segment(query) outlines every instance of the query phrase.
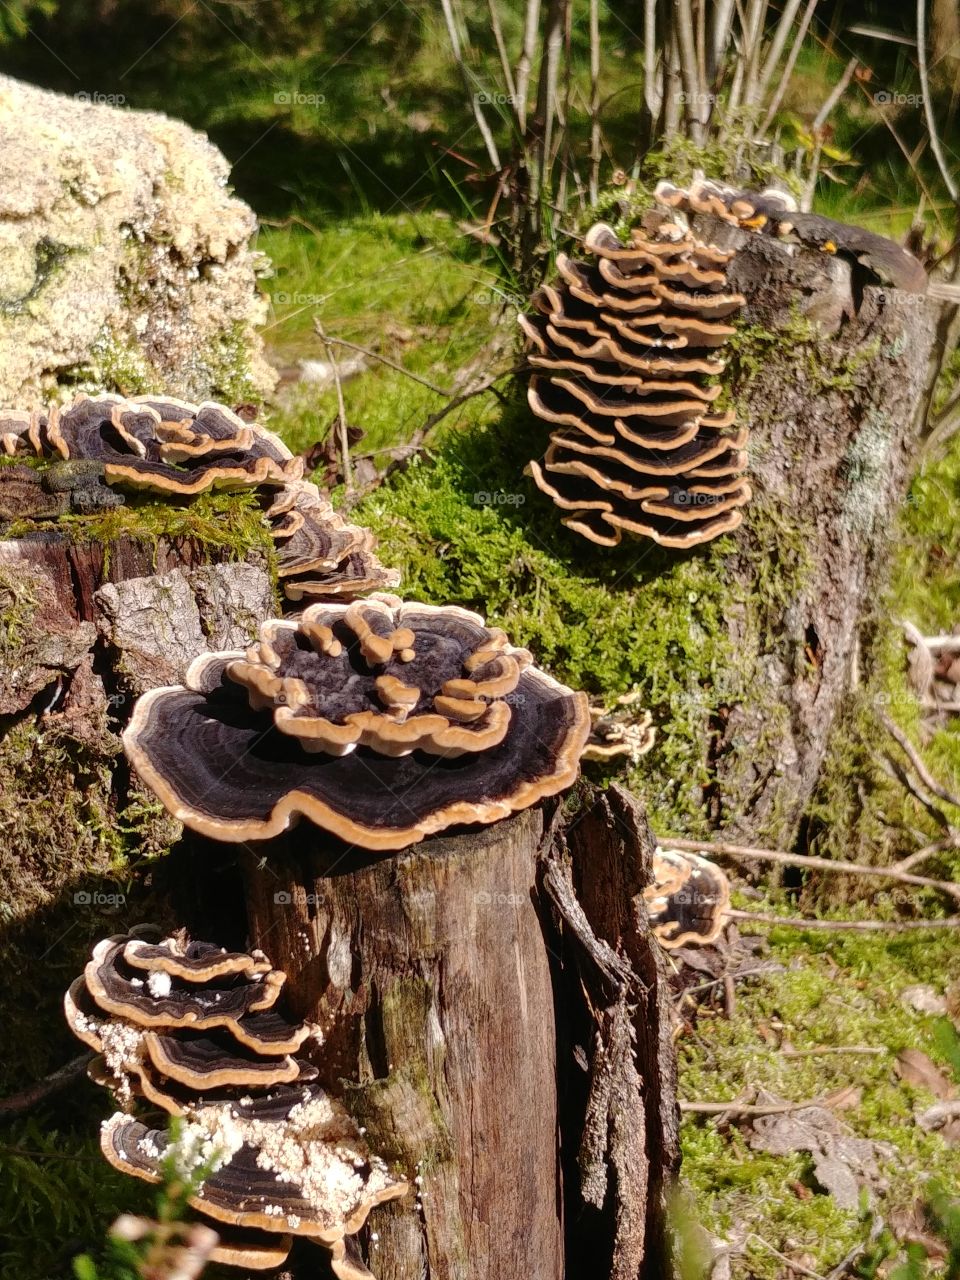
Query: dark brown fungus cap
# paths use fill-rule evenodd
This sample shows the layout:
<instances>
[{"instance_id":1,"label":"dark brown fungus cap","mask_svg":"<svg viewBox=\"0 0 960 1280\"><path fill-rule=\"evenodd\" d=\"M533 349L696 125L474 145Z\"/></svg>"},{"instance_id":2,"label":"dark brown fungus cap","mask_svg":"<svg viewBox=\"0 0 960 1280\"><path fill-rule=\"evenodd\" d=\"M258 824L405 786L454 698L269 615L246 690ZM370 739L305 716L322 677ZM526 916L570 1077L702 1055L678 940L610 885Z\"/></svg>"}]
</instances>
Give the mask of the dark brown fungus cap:
<instances>
[{"instance_id":1,"label":"dark brown fungus cap","mask_svg":"<svg viewBox=\"0 0 960 1280\"><path fill-rule=\"evenodd\" d=\"M170 397L79 396L68 409L52 408L49 414L0 409L0 450L8 455L29 453L100 464L107 484L183 500L214 489L256 489L278 551L279 577L291 580L287 592L289 599L351 597L400 584L399 572L384 567L374 553L375 540L370 531L343 520L316 486L303 480L304 463L278 437L255 422L248 422L227 407L210 401L195 405Z\"/></svg>"},{"instance_id":2,"label":"dark brown fungus cap","mask_svg":"<svg viewBox=\"0 0 960 1280\"><path fill-rule=\"evenodd\" d=\"M571 785L590 725L586 697L564 687L532 665L530 654L509 644L505 634L464 609L407 602L382 594L351 604L311 605L298 621L272 620L262 624L259 643L247 651L205 654L189 667L185 685L153 690L139 700L123 739L129 760L174 816L210 837L233 841L270 838L304 817L345 840L373 850L397 849L453 825L493 822Z\"/></svg>"},{"instance_id":3,"label":"dark brown fungus cap","mask_svg":"<svg viewBox=\"0 0 960 1280\"><path fill-rule=\"evenodd\" d=\"M722 870L698 855L677 850L657 848L653 861L653 884L644 890L644 897L654 933L665 948L672 948L693 944L706 945L716 941L726 920L730 902L729 881Z\"/></svg>"},{"instance_id":4,"label":"dark brown fungus cap","mask_svg":"<svg viewBox=\"0 0 960 1280\"><path fill-rule=\"evenodd\" d=\"M90 1067L91 1078L111 1089L122 1108L101 1127L101 1149L114 1168L152 1183L162 1179L161 1161L170 1154L183 1175L209 1169L190 1204L218 1225L218 1261L255 1269L270 1269L285 1261L294 1235L310 1238L331 1247L333 1270L354 1256L344 1240L362 1227L373 1206L403 1194L407 1186L368 1148L358 1127L340 1104L316 1086L317 1070L294 1052L316 1028L285 1024L273 1008L284 979L261 952L234 953L178 935L155 945L133 936L108 937L95 947L91 963L65 996L65 1013L73 1032L100 1054ZM137 1099L183 1119L175 1148L168 1133L140 1121L131 1112ZM253 1021L269 1017L286 1028L283 1051L248 1033ZM204 1030L214 1009L213 1029Z\"/></svg>"},{"instance_id":5,"label":"dark brown fungus cap","mask_svg":"<svg viewBox=\"0 0 960 1280\"><path fill-rule=\"evenodd\" d=\"M543 458L529 463L528 474L562 511L562 524L600 546L615 546L625 533L649 538L667 547L688 548L737 528L752 491L742 475L747 463L748 432L735 430L734 414L710 409L723 388L710 380L724 370L723 348L736 330L729 322L746 300L728 287L725 268L732 255L694 237L681 216L652 210L625 244L606 223L591 227L582 244L597 259L594 266L558 254L559 283L541 288L532 300L537 313L520 319L533 369L527 397L534 414L554 426ZM663 202L688 211L687 192L664 185Z\"/></svg>"},{"instance_id":6,"label":"dark brown fungus cap","mask_svg":"<svg viewBox=\"0 0 960 1280\"><path fill-rule=\"evenodd\" d=\"M654 194L662 204L691 214L706 213L744 229L788 239L830 253L838 253L859 263L877 282L915 293L926 293L929 285L928 276L921 263L901 245L873 232L813 213L799 211L795 199L789 193L772 189L756 192L742 190L700 177L684 189L662 181Z\"/></svg>"}]
</instances>

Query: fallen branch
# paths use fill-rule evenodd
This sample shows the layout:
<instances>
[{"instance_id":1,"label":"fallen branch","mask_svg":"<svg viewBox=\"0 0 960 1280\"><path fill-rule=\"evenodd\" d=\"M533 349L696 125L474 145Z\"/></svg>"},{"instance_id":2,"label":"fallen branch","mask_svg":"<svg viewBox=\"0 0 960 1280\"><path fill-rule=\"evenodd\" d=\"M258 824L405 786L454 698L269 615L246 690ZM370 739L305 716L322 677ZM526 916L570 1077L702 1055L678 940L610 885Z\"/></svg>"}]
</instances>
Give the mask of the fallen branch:
<instances>
[{"instance_id":1,"label":"fallen branch","mask_svg":"<svg viewBox=\"0 0 960 1280\"><path fill-rule=\"evenodd\" d=\"M887 731L901 747L924 786L940 799L960 809L960 799L951 792L934 778L920 756L918 751L899 727L882 711L878 716Z\"/></svg>"},{"instance_id":2,"label":"fallen branch","mask_svg":"<svg viewBox=\"0 0 960 1280\"><path fill-rule=\"evenodd\" d=\"M0 1099L0 1113L9 1114L18 1114L28 1110L36 1104L67 1086L83 1075L94 1054L90 1052L78 1056L48 1076L16 1094Z\"/></svg>"},{"instance_id":3,"label":"fallen branch","mask_svg":"<svg viewBox=\"0 0 960 1280\"><path fill-rule=\"evenodd\" d=\"M694 852L704 852L742 859L751 859L830 872L871 876L939 890L960 900L960 884L911 874L899 864L891 867L875 866L840 860L834 860L808 855L797 854L724 842L714 842L666 837L662 842L665 847Z\"/></svg>"},{"instance_id":4,"label":"fallen branch","mask_svg":"<svg viewBox=\"0 0 960 1280\"><path fill-rule=\"evenodd\" d=\"M817 931L903 932L939 928L960 928L960 914L938 920L886 921L869 920L863 921L845 921L798 917L783 917L770 913L755 913L731 909L728 914L731 919Z\"/></svg>"}]
</instances>

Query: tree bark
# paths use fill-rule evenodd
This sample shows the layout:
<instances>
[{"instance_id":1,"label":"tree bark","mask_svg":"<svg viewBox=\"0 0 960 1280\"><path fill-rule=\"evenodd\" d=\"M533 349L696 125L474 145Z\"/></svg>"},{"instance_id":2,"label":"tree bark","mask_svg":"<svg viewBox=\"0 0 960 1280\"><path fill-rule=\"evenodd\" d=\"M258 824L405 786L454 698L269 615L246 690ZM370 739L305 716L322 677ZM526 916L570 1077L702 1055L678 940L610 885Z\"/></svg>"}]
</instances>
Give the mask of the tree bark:
<instances>
[{"instance_id":1,"label":"tree bark","mask_svg":"<svg viewBox=\"0 0 960 1280\"><path fill-rule=\"evenodd\" d=\"M851 259L743 232L701 217L695 223L706 239L739 250L728 269L731 285L747 296L739 353L732 362L731 390L740 421L751 426L750 477L755 493L726 570L731 588L727 624L737 672L715 684L722 691L712 705L706 745L714 781L706 796L711 822L737 841L788 847L795 841L822 768L839 709L859 678L861 651L888 576L890 541L913 474L940 304L924 296L867 283L868 273Z\"/></svg>"},{"instance_id":2,"label":"tree bark","mask_svg":"<svg viewBox=\"0 0 960 1280\"><path fill-rule=\"evenodd\" d=\"M665 1184L677 1161L673 1054L655 944L646 928L640 897L652 846L643 815L624 797L603 801L584 791L582 812L566 843L559 809L531 810L488 828L433 839L375 860L306 826L267 846L254 846L243 861L251 940L286 971L296 1014L319 1022L325 1039L314 1055L324 1081L341 1090L375 1147L415 1179L415 1195L376 1211L363 1253L379 1280L500 1280L508 1274L548 1280L663 1276ZM588 887L606 881L604 894Z\"/></svg>"}]
</instances>

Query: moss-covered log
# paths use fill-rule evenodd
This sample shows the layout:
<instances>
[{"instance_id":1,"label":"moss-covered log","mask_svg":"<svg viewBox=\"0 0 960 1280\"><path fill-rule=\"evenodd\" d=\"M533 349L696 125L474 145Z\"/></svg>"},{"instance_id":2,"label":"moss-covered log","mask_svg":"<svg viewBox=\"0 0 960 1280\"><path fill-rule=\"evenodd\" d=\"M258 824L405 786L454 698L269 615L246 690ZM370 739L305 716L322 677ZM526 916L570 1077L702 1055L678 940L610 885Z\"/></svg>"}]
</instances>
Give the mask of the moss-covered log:
<instances>
[{"instance_id":1,"label":"moss-covered log","mask_svg":"<svg viewBox=\"0 0 960 1280\"><path fill-rule=\"evenodd\" d=\"M665 1185L677 1159L673 1056L655 946L646 929L640 896L653 850L644 818L622 792L605 801L585 792L566 847L559 813L535 809L478 831L438 838L376 860L309 827L250 852L245 867L251 940L287 971L297 1015L318 1021L325 1037L316 1055L324 1080L338 1081L375 1148L415 1180L416 1195L376 1211L363 1252L379 1280L499 1280L507 1274L571 1280L602 1274L620 1280L663 1275Z\"/></svg>"}]
</instances>

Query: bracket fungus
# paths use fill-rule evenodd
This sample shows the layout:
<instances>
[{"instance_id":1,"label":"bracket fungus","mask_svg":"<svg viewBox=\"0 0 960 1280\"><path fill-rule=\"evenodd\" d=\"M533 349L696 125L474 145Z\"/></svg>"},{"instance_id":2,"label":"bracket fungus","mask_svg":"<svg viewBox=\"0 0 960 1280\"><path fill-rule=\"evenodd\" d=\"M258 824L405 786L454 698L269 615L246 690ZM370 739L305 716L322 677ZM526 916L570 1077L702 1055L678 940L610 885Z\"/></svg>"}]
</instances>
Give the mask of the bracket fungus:
<instances>
[{"instance_id":1,"label":"bracket fungus","mask_svg":"<svg viewBox=\"0 0 960 1280\"><path fill-rule=\"evenodd\" d=\"M593 266L558 255L559 283L540 289L532 298L537 315L520 317L533 370L527 398L534 413L554 426L544 458L530 462L526 471L563 512L562 523L600 546L615 546L626 532L675 548L691 547L737 528L752 491L744 476L748 431L735 429L733 414L713 407L721 388L708 380L723 370L722 346L735 331L729 322L746 300L728 286L725 268L733 253L702 242L671 215L653 213L624 245L607 224L597 223L585 234L582 247L595 259Z\"/></svg>"},{"instance_id":2,"label":"bracket fungus","mask_svg":"<svg viewBox=\"0 0 960 1280\"><path fill-rule=\"evenodd\" d=\"M225 406L209 401L196 406L170 397L142 396L131 398L104 394L96 396L78 396L69 408L51 407L47 413L0 409L0 450L9 456L37 455L65 462L95 464L108 486L159 495L178 502L215 489L255 489L277 549L278 573L288 599L348 597L399 584L399 573L382 565L374 552L375 540L371 531L343 520L317 486L303 479L304 464L278 437L256 423L249 423Z\"/></svg>"},{"instance_id":3,"label":"bracket fungus","mask_svg":"<svg viewBox=\"0 0 960 1280\"><path fill-rule=\"evenodd\" d=\"M233 953L179 934L153 945L134 932L98 942L83 975L72 984L65 998L65 1014L72 1031L99 1055L90 1066L91 1077L112 1090L121 1108L101 1126L101 1150L115 1169L156 1184L162 1179L164 1162L171 1155L180 1174L202 1177L190 1205L216 1223L220 1240L212 1259L253 1269L275 1268L285 1260L295 1235L320 1242L331 1250L333 1272L343 1280L369 1275L346 1240L363 1226L373 1206L404 1194L408 1185L370 1152L359 1129L340 1103L316 1086L317 1069L295 1054L315 1028L288 1024L274 1008L286 975L273 969L262 952ZM132 1114L136 1100L181 1119L177 1139Z\"/></svg>"},{"instance_id":4,"label":"bracket fungus","mask_svg":"<svg viewBox=\"0 0 960 1280\"><path fill-rule=\"evenodd\" d=\"M671 949L692 944L707 945L717 940L726 921L730 903L729 880L723 871L703 857L678 850L657 847L653 860L653 883L644 890L644 900L654 933L664 948Z\"/></svg>"},{"instance_id":5,"label":"bracket fungus","mask_svg":"<svg viewBox=\"0 0 960 1280\"><path fill-rule=\"evenodd\" d=\"M351 604L314 604L295 620L269 620L261 625L259 642L246 651L207 653L190 664L183 686L157 688L139 699L124 737L125 752L138 773L174 816L199 832L220 840L243 841L274 837L302 817L343 839L370 850L396 850L453 825L493 822L572 785L590 726L588 701L536 668L528 651L511 646L503 630L486 626L481 616L454 606L431 606L380 593Z\"/></svg>"},{"instance_id":6,"label":"bracket fungus","mask_svg":"<svg viewBox=\"0 0 960 1280\"><path fill-rule=\"evenodd\" d=\"M758 232L853 259L877 281L910 292L923 294L928 291L929 280L923 265L906 249L892 240L860 227L843 223L819 214L799 211L795 200L789 193L773 189L755 192L738 189L714 180L697 178L685 189L665 181L658 184L654 196L660 203L686 214L708 214L744 230Z\"/></svg>"}]
</instances>

